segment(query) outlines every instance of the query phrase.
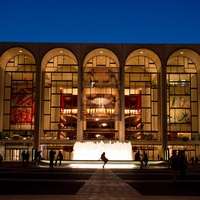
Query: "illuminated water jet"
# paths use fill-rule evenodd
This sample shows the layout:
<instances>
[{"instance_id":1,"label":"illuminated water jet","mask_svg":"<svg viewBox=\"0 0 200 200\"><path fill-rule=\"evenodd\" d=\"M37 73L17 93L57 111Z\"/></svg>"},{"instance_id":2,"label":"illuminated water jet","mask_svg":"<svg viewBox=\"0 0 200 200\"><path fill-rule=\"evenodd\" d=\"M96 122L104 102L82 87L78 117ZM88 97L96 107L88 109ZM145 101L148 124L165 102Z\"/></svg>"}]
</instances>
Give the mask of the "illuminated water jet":
<instances>
[{"instance_id":1,"label":"illuminated water jet","mask_svg":"<svg viewBox=\"0 0 200 200\"><path fill-rule=\"evenodd\" d=\"M100 142L76 142L74 145L73 160L97 160L99 159L101 154L104 152L106 153L106 157L110 160L132 160L132 146L130 142L126 143L119 142L111 143L113 142L105 143L102 141Z\"/></svg>"}]
</instances>

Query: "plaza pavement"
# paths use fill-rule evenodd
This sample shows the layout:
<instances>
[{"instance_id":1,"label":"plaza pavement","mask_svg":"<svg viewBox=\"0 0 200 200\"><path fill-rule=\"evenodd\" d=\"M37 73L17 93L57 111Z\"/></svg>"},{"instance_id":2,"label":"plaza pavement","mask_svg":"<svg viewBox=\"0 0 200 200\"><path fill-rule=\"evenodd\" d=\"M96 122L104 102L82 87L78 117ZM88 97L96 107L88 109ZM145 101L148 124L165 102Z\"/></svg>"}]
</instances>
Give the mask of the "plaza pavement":
<instances>
[{"instance_id":1,"label":"plaza pavement","mask_svg":"<svg viewBox=\"0 0 200 200\"><path fill-rule=\"evenodd\" d=\"M188 172L184 182L179 181L176 183L172 183L172 174L171 170L167 169L167 166L148 166L148 168L143 170L139 169L139 165L134 167L126 168L126 169L114 167L110 165L105 166L105 169L98 166L92 165L94 167L80 168L72 168L68 165L63 165L50 169L47 165L36 167L32 165L28 167L16 166L12 165L12 167L6 166L0 167L0 200L134 200L156 200L160 199L165 200L165 199L174 200L199 199L200 195L200 191L198 188L200 184L200 173L199 168L191 167L188 168ZM24 187L26 192L22 191Z\"/></svg>"}]
</instances>

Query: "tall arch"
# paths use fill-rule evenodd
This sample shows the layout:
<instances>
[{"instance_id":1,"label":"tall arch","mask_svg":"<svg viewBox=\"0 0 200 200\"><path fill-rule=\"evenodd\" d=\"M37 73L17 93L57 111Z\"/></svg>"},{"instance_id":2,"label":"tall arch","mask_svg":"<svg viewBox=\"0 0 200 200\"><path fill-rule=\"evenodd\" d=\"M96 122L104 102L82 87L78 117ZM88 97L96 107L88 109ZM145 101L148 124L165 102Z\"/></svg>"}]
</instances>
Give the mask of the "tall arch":
<instances>
[{"instance_id":1,"label":"tall arch","mask_svg":"<svg viewBox=\"0 0 200 200\"><path fill-rule=\"evenodd\" d=\"M44 83L43 110L43 135L41 135L41 139L60 140L76 140L77 120L77 110L78 88L78 63L76 58L73 53L66 49L62 48L57 48L49 51L44 57L42 61L42 64Z\"/></svg>"},{"instance_id":2,"label":"tall arch","mask_svg":"<svg viewBox=\"0 0 200 200\"><path fill-rule=\"evenodd\" d=\"M4 137L15 139L24 138L24 140L33 139L34 135L35 123L35 103L36 71L36 64L34 56L26 49L20 47L17 47L6 50L2 55L1 58L1 67L2 75L1 82L3 87L1 91L2 91L2 97L1 101L3 106L2 111L3 109L1 121L3 122L1 129L4 131L5 135ZM21 150L16 150L15 153L7 153L7 148L5 153L6 159L19 160L21 155ZM12 155L9 159L8 157Z\"/></svg>"},{"instance_id":3,"label":"tall arch","mask_svg":"<svg viewBox=\"0 0 200 200\"><path fill-rule=\"evenodd\" d=\"M114 140L119 138L118 126L118 122L120 118L120 111L119 106L120 102L119 95L119 87L120 89L119 80L119 61L116 55L111 51L107 49L102 48L98 48L88 53L85 58L83 64L83 71L82 94L82 105L81 110L83 123L83 127L84 133L83 137L85 140L90 139L101 139Z\"/></svg>"},{"instance_id":4,"label":"tall arch","mask_svg":"<svg viewBox=\"0 0 200 200\"><path fill-rule=\"evenodd\" d=\"M125 62L124 76L124 80L125 108L125 138L132 141L141 140L147 140L149 141L154 140L160 141L162 136L159 130L160 128L160 114L159 93L159 73L161 69L161 62L158 56L152 51L148 49L137 49L129 54ZM154 156L152 152L148 151L149 156ZM152 147L149 148L152 149Z\"/></svg>"},{"instance_id":5,"label":"tall arch","mask_svg":"<svg viewBox=\"0 0 200 200\"><path fill-rule=\"evenodd\" d=\"M190 49L179 49L171 54L167 62L167 73L166 77L167 83L167 122L168 140L171 141L195 140L195 136L199 133L199 103L198 105L199 100L199 96L198 92L199 86L198 79L199 81L199 74L200 58L198 54L194 51Z\"/></svg>"}]
</instances>

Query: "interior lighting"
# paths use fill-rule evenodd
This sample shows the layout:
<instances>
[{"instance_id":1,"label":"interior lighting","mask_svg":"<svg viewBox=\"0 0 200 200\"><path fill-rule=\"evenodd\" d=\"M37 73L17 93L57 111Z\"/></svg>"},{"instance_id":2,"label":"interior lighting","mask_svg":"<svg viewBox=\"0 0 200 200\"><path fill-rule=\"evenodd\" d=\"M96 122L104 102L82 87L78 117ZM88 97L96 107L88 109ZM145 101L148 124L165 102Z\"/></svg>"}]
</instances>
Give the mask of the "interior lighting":
<instances>
[{"instance_id":1,"label":"interior lighting","mask_svg":"<svg viewBox=\"0 0 200 200\"><path fill-rule=\"evenodd\" d=\"M100 51L100 54L103 54L103 51Z\"/></svg>"},{"instance_id":2,"label":"interior lighting","mask_svg":"<svg viewBox=\"0 0 200 200\"><path fill-rule=\"evenodd\" d=\"M103 127L107 126L107 123L103 123L101 124Z\"/></svg>"},{"instance_id":3,"label":"interior lighting","mask_svg":"<svg viewBox=\"0 0 200 200\"><path fill-rule=\"evenodd\" d=\"M97 137L97 138L101 136L100 134L96 134L95 137Z\"/></svg>"}]
</instances>

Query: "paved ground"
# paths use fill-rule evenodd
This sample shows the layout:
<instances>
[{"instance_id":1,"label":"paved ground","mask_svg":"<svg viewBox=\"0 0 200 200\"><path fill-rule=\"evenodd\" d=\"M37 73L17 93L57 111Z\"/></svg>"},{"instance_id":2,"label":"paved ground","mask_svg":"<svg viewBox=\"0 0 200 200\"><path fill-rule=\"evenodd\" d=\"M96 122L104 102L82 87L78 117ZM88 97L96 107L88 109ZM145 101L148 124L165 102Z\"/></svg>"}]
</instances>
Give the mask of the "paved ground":
<instances>
[{"instance_id":1,"label":"paved ground","mask_svg":"<svg viewBox=\"0 0 200 200\"><path fill-rule=\"evenodd\" d=\"M178 180L178 183L172 183L172 171L164 167L154 166L150 166L149 168L142 170L137 167L133 169L107 168L104 169L100 168L71 168L67 166L57 167L50 169L46 166L39 167L29 166L31 167L13 166L10 167L6 166L0 168L0 200L34 200L38 199L45 200L86 200L94 200L98 199L107 200L140 200L144 199L148 200L167 199L174 200L199 199L200 195L200 190L198 189L200 182L200 172L199 168L189 167L186 178L184 182Z\"/></svg>"}]
</instances>

